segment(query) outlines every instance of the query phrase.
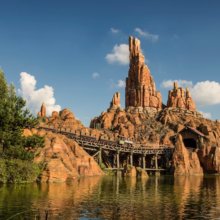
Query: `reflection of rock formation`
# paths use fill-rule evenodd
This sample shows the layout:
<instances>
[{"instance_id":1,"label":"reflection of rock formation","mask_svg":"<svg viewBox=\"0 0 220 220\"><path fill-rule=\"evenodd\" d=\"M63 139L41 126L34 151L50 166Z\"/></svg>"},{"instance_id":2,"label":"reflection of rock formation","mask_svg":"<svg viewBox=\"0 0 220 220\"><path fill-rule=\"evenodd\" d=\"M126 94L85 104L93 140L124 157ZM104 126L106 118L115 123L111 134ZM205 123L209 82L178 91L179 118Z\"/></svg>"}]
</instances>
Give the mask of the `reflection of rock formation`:
<instances>
[{"instance_id":1,"label":"reflection of rock formation","mask_svg":"<svg viewBox=\"0 0 220 220\"><path fill-rule=\"evenodd\" d=\"M191 111L195 111L196 109L196 107L194 101L193 101L190 93L188 89L184 90L183 88L178 88L178 84L175 81L173 90L169 91L167 106L168 107L181 108L186 109Z\"/></svg>"},{"instance_id":2,"label":"reflection of rock formation","mask_svg":"<svg viewBox=\"0 0 220 220\"><path fill-rule=\"evenodd\" d=\"M205 178L197 176L198 177L179 177L174 179L169 177L161 178L151 178L146 181L139 181L135 178L115 178L111 177L93 178L85 178L74 181L69 184L38 184L4 185L0 187L0 219L7 219L16 213L20 213L24 210L29 211L15 217L22 219L45 219L45 209L49 214L48 219L142 219L147 219L144 217L155 219L202 219L217 219L220 215L220 210L216 207L220 207L220 177L216 176ZM39 213L39 218L35 216Z\"/></svg>"},{"instance_id":3,"label":"reflection of rock formation","mask_svg":"<svg viewBox=\"0 0 220 220\"><path fill-rule=\"evenodd\" d=\"M162 107L162 100L160 92L156 91L156 88L155 83L152 76L151 75L150 71L145 63L145 59L140 47L140 42L137 38L130 37L129 40L130 62L130 67L128 77L126 80L126 107L153 107L159 109L163 108Z\"/></svg>"},{"instance_id":4,"label":"reflection of rock formation","mask_svg":"<svg viewBox=\"0 0 220 220\"><path fill-rule=\"evenodd\" d=\"M186 208L190 202L190 200L193 196L194 202L199 204L200 196L200 191L202 190L203 178L202 176L198 176L194 177L190 176L191 177L183 176L178 176L178 178L175 178L174 181L174 190L173 194L178 201L179 204L177 205L179 206L178 213L175 214L178 216L178 219L187 219L186 216L188 213L185 212Z\"/></svg>"},{"instance_id":5,"label":"reflection of rock formation","mask_svg":"<svg viewBox=\"0 0 220 220\"><path fill-rule=\"evenodd\" d=\"M41 184L41 194L44 194L45 205L41 205L43 204L38 202L40 201L33 202L34 205L40 212L41 219L45 219L45 210L48 210L49 219L55 219L58 214L60 219L80 219L81 210L81 203L87 198L93 195L94 191L96 191L101 181L101 177L94 177L92 178L82 178L78 180L71 182L71 184Z\"/></svg>"}]
</instances>

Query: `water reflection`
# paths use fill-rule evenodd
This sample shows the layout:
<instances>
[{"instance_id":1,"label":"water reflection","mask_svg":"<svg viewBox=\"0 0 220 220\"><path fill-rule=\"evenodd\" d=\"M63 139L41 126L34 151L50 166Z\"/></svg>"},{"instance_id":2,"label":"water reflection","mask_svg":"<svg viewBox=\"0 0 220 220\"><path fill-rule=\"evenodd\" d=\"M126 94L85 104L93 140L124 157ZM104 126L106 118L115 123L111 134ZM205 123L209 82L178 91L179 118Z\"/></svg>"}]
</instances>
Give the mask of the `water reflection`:
<instances>
[{"instance_id":1,"label":"water reflection","mask_svg":"<svg viewBox=\"0 0 220 220\"><path fill-rule=\"evenodd\" d=\"M32 184L4 186L0 186L0 219L6 219L15 214L21 212L30 211L22 214L22 218L16 217L12 219L34 219L39 215L39 219L45 219L45 210L48 210L48 219L124 219L128 220L132 219L214 219L220 217L220 177L177 177L154 177L144 180L133 178L121 178L109 177L87 178L78 180L68 184Z\"/></svg>"}]
</instances>

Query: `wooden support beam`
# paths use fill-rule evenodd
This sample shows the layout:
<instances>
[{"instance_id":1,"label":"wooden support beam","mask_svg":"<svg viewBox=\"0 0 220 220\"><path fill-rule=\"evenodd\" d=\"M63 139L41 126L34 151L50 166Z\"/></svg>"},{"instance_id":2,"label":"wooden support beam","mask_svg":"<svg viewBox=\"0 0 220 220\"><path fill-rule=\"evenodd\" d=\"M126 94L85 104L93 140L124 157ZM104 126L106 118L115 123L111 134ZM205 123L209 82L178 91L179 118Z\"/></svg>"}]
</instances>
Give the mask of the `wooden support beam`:
<instances>
[{"instance_id":1,"label":"wooden support beam","mask_svg":"<svg viewBox=\"0 0 220 220\"><path fill-rule=\"evenodd\" d=\"M114 153L112 156L112 168L115 168L116 160L116 155Z\"/></svg>"},{"instance_id":2,"label":"wooden support beam","mask_svg":"<svg viewBox=\"0 0 220 220\"><path fill-rule=\"evenodd\" d=\"M146 169L146 155L144 155L146 154L142 155L142 168L145 169Z\"/></svg>"},{"instance_id":3,"label":"wooden support beam","mask_svg":"<svg viewBox=\"0 0 220 220\"><path fill-rule=\"evenodd\" d=\"M158 156L156 153L155 158L155 167L156 171L155 174L156 176L160 176L160 172L158 168Z\"/></svg>"},{"instance_id":4,"label":"wooden support beam","mask_svg":"<svg viewBox=\"0 0 220 220\"><path fill-rule=\"evenodd\" d=\"M154 168L147 168L144 170L151 171L165 171L167 169L159 168L157 170Z\"/></svg>"},{"instance_id":5,"label":"wooden support beam","mask_svg":"<svg viewBox=\"0 0 220 220\"><path fill-rule=\"evenodd\" d=\"M97 156L99 153L99 151L98 151L93 155L92 156L93 158Z\"/></svg>"},{"instance_id":6,"label":"wooden support beam","mask_svg":"<svg viewBox=\"0 0 220 220\"><path fill-rule=\"evenodd\" d=\"M117 151L116 154L116 159L117 169L121 168L120 167L120 151Z\"/></svg>"},{"instance_id":7,"label":"wooden support beam","mask_svg":"<svg viewBox=\"0 0 220 220\"><path fill-rule=\"evenodd\" d=\"M130 165L133 166L133 153L131 153L130 156Z\"/></svg>"},{"instance_id":8,"label":"wooden support beam","mask_svg":"<svg viewBox=\"0 0 220 220\"><path fill-rule=\"evenodd\" d=\"M156 153L155 158L155 168L157 171L158 167L158 155Z\"/></svg>"},{"instance_id":9,"label":"wooden support beam","mask_svg":"<svg viewBox=\"0 0 220 220\"><path fill-rule=\"evenodd\" d=\"M98 160L100 166L102 163L102 148L100 146L99 151L99 155Z\"/></svg>"}]
</instances>

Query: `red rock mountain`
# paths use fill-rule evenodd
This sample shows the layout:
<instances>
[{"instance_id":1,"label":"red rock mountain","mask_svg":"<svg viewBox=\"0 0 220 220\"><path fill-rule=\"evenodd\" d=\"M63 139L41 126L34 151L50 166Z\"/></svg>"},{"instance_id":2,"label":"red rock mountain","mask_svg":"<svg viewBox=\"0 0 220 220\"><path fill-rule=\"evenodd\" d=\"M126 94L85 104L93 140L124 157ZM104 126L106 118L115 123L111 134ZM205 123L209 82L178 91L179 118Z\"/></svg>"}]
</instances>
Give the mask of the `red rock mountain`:
<instances>
[{"instance_id":1,"label":"red rock mountain","mask_svg":"<svg viewBox=\"0 0 220 220\"><path fill-rule=\"evenodd\" d=\"M120 108L120 92L114 94L109 108L91 121L90 128L86 128L80 121L75 118L74 114L67 109L65 109L60 112L53 112L52 116L43 119L42 122L55 128L63 128L76 133L114 141L118 141L122 136L135 142L134 146L150 146L153 148L161 145L170 146L175 146L175 149L172 160L172 167L174 175L201 175L204 173L220 173L220 146L219 142L220 136L220 122L206 119L196 111L196 107L188 89L179 88L176 82L174 88L169 93L167 105L162 107L162 99L160 93L156 89L155 83L149 69L145 63L144 55L141 53L140 42L137 38L129 37L130 63L128 75L126 81L126 109ZM81 162L77 161L77 165L72 166L69 176L69 171L65 171L65 167L61 162L66 158L64 154L59 154L59 160L55 161L57 164L52 161L48 166L48 170L53 170L54 165L59 166L66 172L64 179L73 176L72 172L76 173L75 167L81 167ZM195 143L199 145L199 148L190 151L185 144L187 140L187 136L182 136L180 132L187 127L190 127L189 138ZM41 155L44 155L59 148L66 149L66 147L62 141L55 140L55 146L51 143L49 148L44 150ZM87 167L85 174L87 175L93 173L99 173L94 164L90 171L91 164L90 157L85 162ZM46 115L46 110L42 106L40 116ZM49 158L42 156L40 161L45 161ZM47 179L48 174L46 169L44 179ZM203 141L200 141L199 137L202 133Z\"/></svg>"},{"instance_id":2,"label":"red rock mountain","mask_svg":"<svg viewBox=\"0 0 220 220\"><path fill-rule=\"evenodd\" d=\"M126 107L153 107L159 109L163 108L162 107L162 98L160 92L157 91L156 88L154 80L151 74L149 69L145 63L145 58L141 50L140 43L141 42L137 39L129 36L130 65L128 76L126 79Z\"/></svg>"}]
</instances>

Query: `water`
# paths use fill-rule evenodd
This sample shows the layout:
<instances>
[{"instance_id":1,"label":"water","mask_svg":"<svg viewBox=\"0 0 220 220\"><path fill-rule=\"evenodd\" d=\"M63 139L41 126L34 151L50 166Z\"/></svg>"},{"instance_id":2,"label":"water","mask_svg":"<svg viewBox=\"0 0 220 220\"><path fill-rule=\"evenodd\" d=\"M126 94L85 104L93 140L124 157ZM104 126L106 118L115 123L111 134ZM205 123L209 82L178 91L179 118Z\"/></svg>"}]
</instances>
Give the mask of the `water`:
<instances>
[{"instance_id":1,"label":"water","mask_svg":"<svg viewBox=\"0 0 220 220\"><path fill-rule=\"evenodd\" d=\"M27 184L0 186L0 219L46 219L46 215L50 219L66 219L64 220L75 219L85 220L92 219L123 219L128 220L141 219L148 219L152 220L159 219L210 219L220 219L220 177L213 176L204 178L197 177L189 178L180 177L175 179L171 177L164 177L152 177L147 180L126 179L113 177L89 178L80 179L68 184Z\"/></svg>"}]
</instances>

